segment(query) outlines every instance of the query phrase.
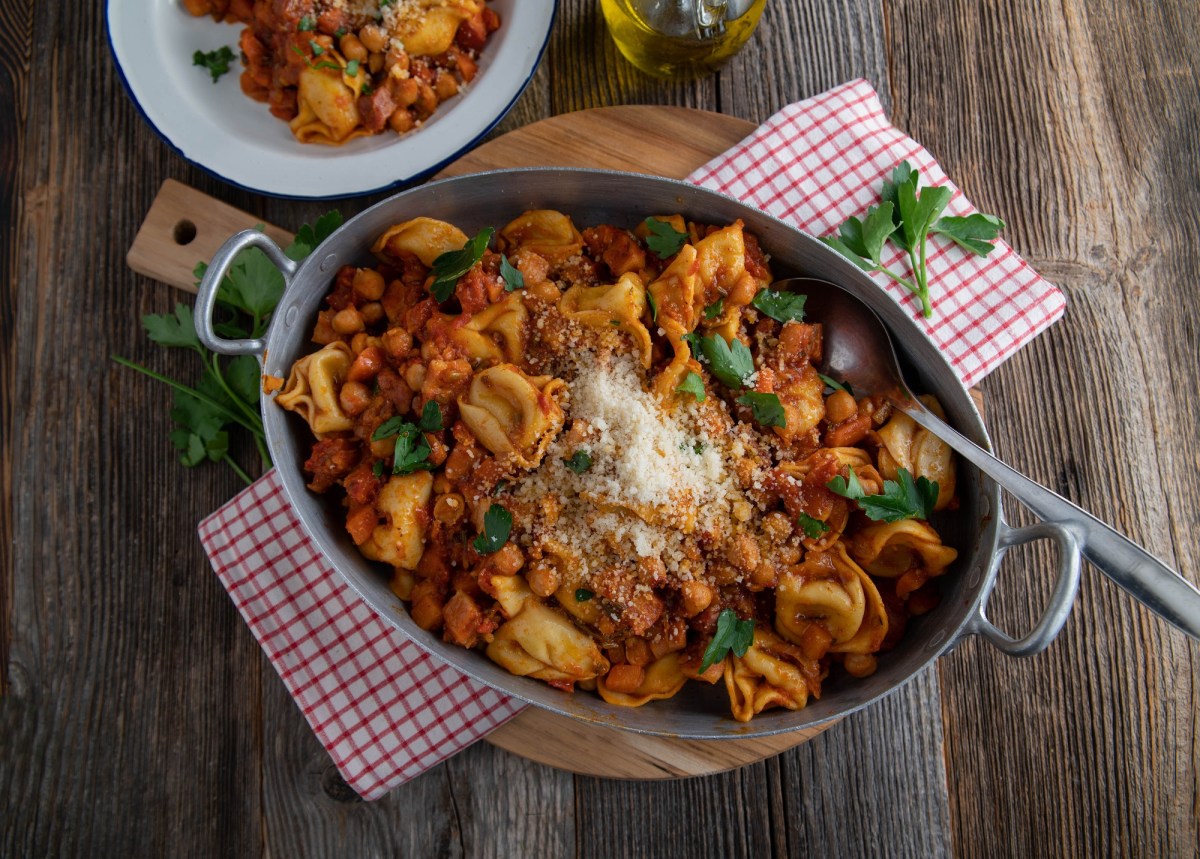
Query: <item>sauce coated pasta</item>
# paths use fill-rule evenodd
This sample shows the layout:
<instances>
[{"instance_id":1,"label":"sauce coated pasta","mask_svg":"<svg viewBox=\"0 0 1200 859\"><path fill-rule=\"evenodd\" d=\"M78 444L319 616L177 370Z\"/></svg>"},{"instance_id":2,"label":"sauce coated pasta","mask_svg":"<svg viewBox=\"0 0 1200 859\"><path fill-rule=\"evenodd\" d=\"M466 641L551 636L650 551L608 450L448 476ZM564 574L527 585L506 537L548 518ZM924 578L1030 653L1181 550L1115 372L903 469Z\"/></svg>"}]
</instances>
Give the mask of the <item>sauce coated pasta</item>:
<instances>
[{"instance_id":1,"label":"sauce coated pasta","mask_svg":"<svg viewBox=\"0 0 1200 859\"><path fill-rule=\"evenodd\" d=\"M240 81L245 95L268 104L273 115L287 122L299 142L337 145L358 137L391 131L404 134L428 119L442 102L454 96L475 78L479 54L501 21L483 0L184 0L190 14L246 24L239 41L244 68Z\"/></svg>"},{"instance_id":2,"label":"sauce coated pasta","mask_svg":"<svg viewBox=\"0 0 1200 859\"><path fill-rule=\"evenodd\" d=\"M932 511L955 508L955 463L946 446L879 399L857 396L818 374L823 328L803 317L803 297L773 291L768 260L741 222L707 226L670 214L648 218L633 231L606 224L580 230L567 214L540 209L470 238L455 225L421 217L388 228L373 245L376 266L340 269L314 328L317 350L296 362L276 402L305 418L317 440L305 465L313 492L336 491L345 507L346 528L364 555L391 568L391 585L420 627L485 655L515 675L533 677L563 690L589 689L615 705L636 706L675 695L690 680L724 688L734 717L744 721L770 707L803 708L832 669L862 678L902 635L907 619L937 605L936 581L957 557L928 521Z\"/></svg>"}]
</instances>

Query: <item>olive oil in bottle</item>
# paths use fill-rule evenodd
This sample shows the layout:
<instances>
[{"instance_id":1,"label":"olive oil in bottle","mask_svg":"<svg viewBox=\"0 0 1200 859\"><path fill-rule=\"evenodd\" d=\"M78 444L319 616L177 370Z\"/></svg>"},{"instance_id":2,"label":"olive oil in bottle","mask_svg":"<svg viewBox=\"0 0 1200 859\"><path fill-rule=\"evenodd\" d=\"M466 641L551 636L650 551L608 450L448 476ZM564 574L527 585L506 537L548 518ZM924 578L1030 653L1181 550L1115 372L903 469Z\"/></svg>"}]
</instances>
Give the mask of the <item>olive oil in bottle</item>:
<instances>
[{"instance_id":1,"label":"olive oil in bottle","mask_svg":"<svg viewBox=\"0 0 1200 859\"><path fill-rule=\"evenodd\" d=\"M599 0L613 41L627 60L646 73L663 78L684 78L701 76L719 67L742 47L752 34L761 16L766 0Z\"/></svg>"}]
</instances>

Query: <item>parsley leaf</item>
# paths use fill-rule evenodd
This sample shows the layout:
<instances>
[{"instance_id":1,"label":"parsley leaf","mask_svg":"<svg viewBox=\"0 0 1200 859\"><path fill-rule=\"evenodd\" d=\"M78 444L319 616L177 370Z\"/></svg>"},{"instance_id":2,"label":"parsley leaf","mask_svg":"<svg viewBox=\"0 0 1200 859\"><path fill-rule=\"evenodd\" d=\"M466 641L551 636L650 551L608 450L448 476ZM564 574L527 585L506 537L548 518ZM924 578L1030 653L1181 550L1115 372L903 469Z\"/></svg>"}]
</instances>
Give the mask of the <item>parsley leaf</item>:
<instances>
[{"instance_id":1,"label":"parsley leaf","mask_svg":"<svg viewBox=\"0 0 1200 859\"><path fill-rule=\"evenodd\" d=\"M419 423L420 429L425 432L436 432L442 430L444 426L441 410L439 404L434 400L429 400L425 403Z\"/></svg>"},{"instance_id":2,"label":"parsley leaf","mask_svg":"<svg viewBox=\"0 0 1200 859\"><path fill-rule=\"evenodd\" d=\"M321 56L326 50L315 40L309 40L309 46L314 56Z\"/></svg>"},{"instance_id":3,"label":"parsley leaf","mask_svg":"<svg viewBox=\"0 0 1200 859\"><path fill-rule=\"evenodd\" d=\"M491 554L499 550L507 542L511 532L512 520L511 513L503 506L492 503L484 516L484 531L474 539L472 544L478 553L482 555Z\"/></svg>"},{"instance_id":4,"label":"parsley leaf","mask_svg":"<svg viewBox=\"0 0 1200 859\"><path fill-rule=\"evenodd\" d=\"M687 242L688 234L677 231L669 222L650 217L645 219L644 224L649 232L646 242L647 246L655 255L664 260L678 253Z\"/></svg>"},{"instance_id":5,"label":"parsley leaf","mask_svg":"<svg viewBox=\"0 0 1200 859\"><path fill-rule=\"evenodd\" d=\"M868 518L876 521L893 522L905 519L928 519L931 514L939 492L938 484L923 477L914 480L912 474L903 468L898 469L898 481L885 480L882 493L875 495L866 495L852 468L849 468L849 481L838 475L825 485L834 493L855 501Z\"/></svg>"},{"instance_id":6,"label":"parsley leaf","mask_svg":"<svg viewBox=\"0 0 1200 859\"><path fill-rule=\"evenodd\" d=\"M500 270L500 275L504 282L506 291L511 292L520 289L524 289L525 285L522 273L510 263L506 256L501 255Z\"/></svg>"},{"instance_id":7,"label":"parsley leaf","mask_svg":"<svg viewBox=\"0 0 1200 859\"><path fill-rule=\"evenodd\" d=\"M754 372L753 359L748 347L736 337L728 344L721 335L700 337L699 343L701 354L718 380L727 387L735 389L744 387L746 378Z\"/></svg>"},{"instance_id":8,"label":"parsley leaf","mask_svg":"<svg viewBox=\"0 0 1200 859\"><path fill-rule=\"evenodd\" d=\"M750 407L754 419L763 426L780 427L786 427L786 416L778 395L774 393L748 392L736 399L737 403Z\"/></svg>"},{"instance_id":9,"label":"parsley leaf","mask_svg":"<svg viewBox=\"0 0 1200 859\"><path fill-rule=\"evenodd\" d=\"M818 375L825 385L835 391L841 391L853 395L853 390L850 384L846 382L841 382L831 377L824 374L818 373Z\"/></svg>"},{"instance_id":10,"label":"parsley leaf","mask_svg":"<svg viewBox=\"0 0 1200 859\"><path fill-rule=\"evenodd\" d=\"M676 392L692 394L697 402L704 402L706 395L704 384L702 378L695 372L689 371L685 376L682 382L675 388Z\"/></svg>"},{"instance_id":11,"label":"parsley leaf","mask_svg":"<svg viewBox=\"0 0 1200 859\"><path fill-rule=\"evenodd\" d=\"M377 460L373 463L372 470L375 477L382 478L385 472L386 466L383 460Z\"/></svg>"},{"instance_id":12,"label":"parsley leaf","mask_svg":"<svg viewBox=\"0 0 1200 859\"><path fill-rule=\"evenodd\" d=\"M343 216L336 210L332 210L316 220L315 225L302 224L291 245L284 251L288 257L296 262L302 260L343 224Z\"/></svg>"},{"instance_id":13,"label":"parsley leaf","mask_svg":"<svg viewBox=\"0 0 1200 859\"><path fill-rule=\"evenodd\" d=\"M380 425L371 436L371 441L380 441L394 436L396 440L394 449L392 474L410 474L418 470L432 470L433 466L428 460L431 450L420 427L406 421L401 416L394 416Z\"/></svg>"},{"instance_id":14,"label":"parsley leaf","mask_svg":"<svg viewBox=\"0 0 1200 859\"><path fill-rule=\"evenodd\" d=\"M752 619L739 619L734 609L727 608L722 610L718 617L716 631L704 653L698 673L703 673L714 664L724 659L731 649L739 658L744 655L753 642L755 625Z\"/></svg>"},{"instance_id":15,"label":"parsley leaf","mask_svg":"<svg viewBox=\"0 0 1200 859\"><path fill-rule=\"evenodd\" d=\"M479 262L488 246L494 231L490 226L483 229L467 242L461 250L444 252L433 261L432 272L434 279L429 288L430 292L439 303L445 302L452 294L459 278L465 275Z\"/></svg>"},{"instance_id":16,"label":"parsley leaf","mask_svg":"<svg viewBox=\"0 0 1200 859\"><path fill-rule=\"evenodd\" d=\"M763 289L757 293L751 303L757 309L768 317L780 322L799 322L805 318L804 309L806 301L806 295L771 289Z\"/></svg>"},{"instance_id":17,"label":"parsley leaf","mask_svg":"<svg viewBox=\"0 0 1200 859\"><path fill-rule=\"evenodd\" d=\"M578 588L575 592L575 598L577 602L585 602L591 600L595 595L593 591L585 588Z\"/></svg>"},{"instance_id":18,"label":"parsley leaf","mask_svg":"<svg viewBox=\"0 0 1200 859\"><path fill-rule=\"evenodd\" d=\"M143 317L142 321L147 334L151 340L164 346L171 347L202 348L195 331L193 312L191 307L178 302L173 315L148 314Z\"/></svg>"},{"instance_id":19,"label":"parsley leaf","mask_svg":"<svg viewBox=\"0 0 1200 859\"><path fill-rule=\"evenodd\" d=\"M815 518L806 513L801 512L798 517L798 523L801 528L807 537L814 540L818 539L830 530L830 526L823 521Z\"/></svg>"},{"instance_id":20,"label":"parsley leaf","mask_svg":"<svg viewBox=\"0 0 1200 859\"><path fill-rule=\"evenodd\" d=\"M312 16L304 16L299 20L297 29L301 32L309 32L316 29L317 22Z\"/></svg>"},{"instance_id":21,"label":"parsley leaf","mask_svg":"<svg viewBox=\"0 0 1200 859\"><path fill-rule=\"evenodd\" d=\"M710 320L719 317L724 311L723 298L718 298L718 300L712 304L704 308L703 313L705 319Z\"/></svg>"},{"instance_id":22,"label":"parsley leaf","mask_svg":"<svg viewBox=\"0 0 1200 859\"><path fill-rule=\"evenodd\" d=\"M570 458L566 458L561 460L566 467L576 474L581 474L587 471L593 465L593 459L589 452L581 449L576 451Z\"/></svg>"},{"instance_id":23,"label":"parsley leaf","mask_svg":"<svg viewBox=\"0 0 1200 859\"><path fill-rule=\"evenodd\" d=\"M350 77L356 77L359 72L359 66L360 64L358 60L349 60L344 70L345 74Z\"/></svg>"},{"instance_id":24,"label":"parsley leaf","mask_svg":"<svg viewBox=\"0 0 1200 859\"><path fill-rule=\"evenodd\" d=\"M996 247L993 243L1005 225L1004 221L995 216L981 213L975 213L964 217L949 216L940 218L930 229L931 233L945 236L969 252L979 256L986 256Z\"/></svg>"},{"instance_id":25,"label":"parsley leaf","mask_svg":"<svg viewBox=\"0 0 1200 859\"><path fill-rule=\"evenodd\" d=\"M230 71L229 65L235 58L233 51L227 46L222 46L221 48L208 52L198 50L193 53L193 65L202 67L208 70L214 84L218 81L220 77Z\"/></svg>"},{"instance_id":26,"label":"parsley leaf","mask_svg":"<svg viewBox=\"0 0 1200 859\"><path fill-rule=\"evenodd\" d=\"M646 300L650 310L652 321L657 321L658 310L657 303L651 291L648 288L645 292Z\"/></svg>"},{"instance_id":27,"label":"parsley leaf","mask_svg":"<svg viewBox=\"0 0 1200 859\"><path fill-rule=\"evenodd\" d=\"M699 357L701 348L700 344L701 340L701 336L693 331L681 335L681 340L688 344L691 355Z\"/></svg>"}]
</instances>

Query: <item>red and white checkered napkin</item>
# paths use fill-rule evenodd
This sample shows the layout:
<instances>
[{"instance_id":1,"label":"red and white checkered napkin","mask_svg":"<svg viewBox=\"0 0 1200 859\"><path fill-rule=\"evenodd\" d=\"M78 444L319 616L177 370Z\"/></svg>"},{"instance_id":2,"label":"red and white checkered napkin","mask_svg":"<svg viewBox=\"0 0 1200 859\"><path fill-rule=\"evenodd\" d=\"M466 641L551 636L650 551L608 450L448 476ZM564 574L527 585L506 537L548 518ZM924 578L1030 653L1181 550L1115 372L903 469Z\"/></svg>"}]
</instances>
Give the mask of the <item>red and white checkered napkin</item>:
<instances>
[{"instance_id":1,"label":"red and white checkered napkin","mask_svg":"<svg viewBox=\"0 0 1200 859\"><path fill-rule=\"evenodd\" d=\"M882 182L900 162L906 160L920 171L922 185L945 185L954 191L946 213L965 216L977 211L921 145L890 125L875 91L866 80L856 80L782 109L743 141L689 176L687 180L737 198L815 236L834 234L846 217L863 215L868 207L878 204ZM935 316L927 320L920 316L919 304L906 289L880 274L870 275L906 307L950 361L964 383L970 387L1063 315L1066 300L1056 286L1041 277L1003 241L985 258L971 255L941 237L932 237L927 260ZM906 272L903 252L888 244L884 264L892 270Z\"/></svg>"},{"instance_id":2,"label":"red and white checkered napkin","mask_svg":"<svg viewBox=\"0 0 1200 859\"><path fill-rule=\"evenodd\" d=\"M522 705L464 676L423 651L379 618L321 557L292 511L273 470L200 524L200 537L222 582L348 784L366 799L374 799L469 745L519 712ZM876 95L866 81L856 81L781 110L751 136L689 177L692 182L728 193L817 235L829 233L849 215L859 214L876 201L882 180L900 160L909 160L930 184L950 184L926 150L888 124ZM983 260L936 241L928 262L934 278L936 317L924 322L905 291L880 278L881 284L909 306L970 385L1063 314L1064 297L1004 244ZM956 215L974 211L958 190L948 209Z\"/></svg>"},{"instance_id":3,"label":"red and white checkered napkin","mask_svg":"<svg viewBox=\"0 0 1200 859\"><path fill-rule=\"evenodd\" d=\"M473 743L520 712L525 705L461 674L412 643L379 617L330 566L303 529L287 499L277 472L273 469L199 524L200 538L220 580L347 783L365 799L375 799Z\"/></svg>"}]
</instances>

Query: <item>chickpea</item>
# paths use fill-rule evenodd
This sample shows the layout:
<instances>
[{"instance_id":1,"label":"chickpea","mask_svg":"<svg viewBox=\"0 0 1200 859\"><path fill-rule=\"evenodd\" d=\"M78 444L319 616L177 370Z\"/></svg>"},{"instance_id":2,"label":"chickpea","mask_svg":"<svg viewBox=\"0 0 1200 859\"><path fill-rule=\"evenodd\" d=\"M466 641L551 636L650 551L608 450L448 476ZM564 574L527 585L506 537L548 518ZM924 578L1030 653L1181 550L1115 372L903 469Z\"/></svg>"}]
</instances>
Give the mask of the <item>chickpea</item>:
<instances>
[{"instance_id":1,"label":"chickpea","mask_svg":"<svg viewBox=\"0 0 1200 859\"><path fill-rule=\"evenodd\" d=\"M350 344L352 352L356 355L360 353L370 345L371 337L364 331L360 331L353 336Z\"/></svg>"},{"instance_id":2,"label":"chickpea","mask_svg":"<svg viewBox=\"0 0 1200 859\"><path fill-rule=\"evenodd\" d=\"M354 307L346 307L335 314L331 323L334 331L341 335L351 335L364 330L365 323L362 313Z\"/></svg>"},{"instance_id":3,"label":"chickpea","mask_svg":"<svg viewBox=\"0 0 1200 859\"><path fill-rule=\"evenodd\" d=\"M371 52L369 56L368 63L368 67L372 75L376 75L382 70L384 63L384 57L382 53Z\"/></svg>"},{"instance_id":4,"label":"chickpea","mask_svg":"<svg viewBox=\"0 0 1200 859\"><path fill-rule=\"evenodd\" d=\"M417 391L423 388L426 377L426 368L423 364L415 363L405 369L403 376L406 382L412 390Z\"/></svg>"},{"instance_id":5,"label":"chickpea","mask_svg":"<svg viewBox=\"0 0 1200 859\"><path fill-rule=\"evenodd\" d=\"M877 660L875 656L871 654L849 654L844 658L843 666L849 675L858 678L863 678L875 673L877 666Z\"/></svg>"},{"instance_id":6,"label":"chickpea","mask_svg":"<svg viewBox=\"0 0 1200 859\"><path fill-rule=\"evenodd\" d=\"M694 617L709 607L714 596L713 590L706 584L700 581L688 581L683 583L681 591L684 611L687 616Z\"/></svg>"},{"instance_id":7,"label":"chickpea","mask_svg":"<svg viewBox=\"0 0 1200 859\"><path fill-rule=\"evenodd\" d=\"M371 53L382 53L387 46L388 37L384 29L374 24L367 24L360 29L358 33L358 39Z\"/></svg>"},{"instance_id":8,"label":"chickpea","mask_svg":"<svg viewBox=\"0 0 1200 859\"><path fill-rule=\"evenodd\" d=\"M352 282L353 291L366 301L379 301L383 296L385 289L384 277L376 270L368 268L361 268L355 272Z\"/></svg>"},{"instance_id":9,"label":"chickpea","mask_svg":"<svg viewBox=\"0 0 1200 859\"><path fill-rule=\"evenodd\" d=\"M527 573L526 577L531 590L538 596L544 598L553 595L558 589L560 585L560 578L557 568L552 562L542 560L534 563Z\"/></svg>"},{"instance_id":10,"label":"chickpea","mask_svg":"<svg viewBox=\"0 0 1200 859\"><path fill-rule=\"evenodd\" d=\"M514 575L524 566L525 560L521 549L509 541L491 556L491 563L501 575Z\"/></svg>"},{"instance_id":11,"label":"chickpea","mask_svg":"<svg viewBox=\"0 0 1200 859\"><path fill-rule=\"evenodd\" d=\"M409 72L410 64L410 59L408 54L390 47L385 53L384 66L390 76L399 79L403 78L405 73Z\"/></svg>"},{"instance_id":12,"label":"chickpea","mask_svg":"<svg viewBox=\"0 0 1200 859\"><path fill-rule=\"evenodd\" d=\"M339 47L342 54L347 60L355 60L361 63L367 60L368 56L368 50L356 35L352 33L347 33L340 38Z\"/></svg>"},{"instance_id":13,"label":"chickpea","mask_svg":"<svg viewBox=\"0 0 1200 859\"><path fill-rule=\"evenodd\" d=\"M405 356L411 350L413 342L411 334L403 328L390 328L382 335L381 342L385 351L394 358L399 359Z\"/></svg>"},{"instance_id":14,"label":"chickpea","mask_svg":"<svg viewBox=\"0 0 1200 859\"><path fill-rule=\"evenodd\" d=\"M350 381L343 384L338 396L340 405L344 412L351 417L359 415L369 406L372 399L370 389L361 382Z\"/></svg>"},{"instance_id":15,"label":"chickpea","mask_svg":"<svg viewBox=\"0 0 1200 859\"><path fill-rule=\"evenodd\" d=\"M852 395L844 391L836 391L827 398L825 406L827 419L832 423L840 423L854 416L858 410L857 404Z\"/></svg>"},{"instance_id":16,"label":"chickpea","mask_svg":"<svg viewBox=\"0 0 1200 859\"><path fill-rule=\"evenodd\" d=\"M438 74L435 86L435 91L440 101L445 101L458 94L459 86L457 81L452 74L443 71Z\"/></svg>"},{"instance_id":17,"label":"chickpea","mask_svg":"<svg viewBox=\"0 0 1200 859\"><path fill-rule=\"evenodd\" d=\"M450 493L438 497L434 504L433 511L433 518L437 521L447 525L454 525L461 519L465 511L465 504L462 496L455 493Z\"/></svg>"},{"instance_id":18,"label":"chickpea","mask_svg":"<svg viewBox=\"0 0 1200 859\"><path fill-rule=\"evenodd\" d=\"M625 641L625 650L626 660L629 664L637 666L645 666L655 659L650 646L646 639L641 637L631 637Z\"/></svg>"},{"instance_id":19,"label":"chickpea","mask_svg":"<svg viewBox=\"0 0 1200 859\"><path fill-rule=\"evenodd\" d=\"M399 134L403 134L411 130L414 126L415 122L413 117L408 109L401 107L393 111L388 120L389 127L395 132Z\"/></svg>"},{"instance_id":20,"label":"chickpea","mask_svg":"<svg viewBox=\"0 0 1200 859\"><path fill-rule=\"evenodd\" d=\"M471 454L470 449L462 445L457 445L449 454L446 460L444 472L447 478L456 482L463 480L470 472L475 462Z\"/></svg>"}]
</instances>

